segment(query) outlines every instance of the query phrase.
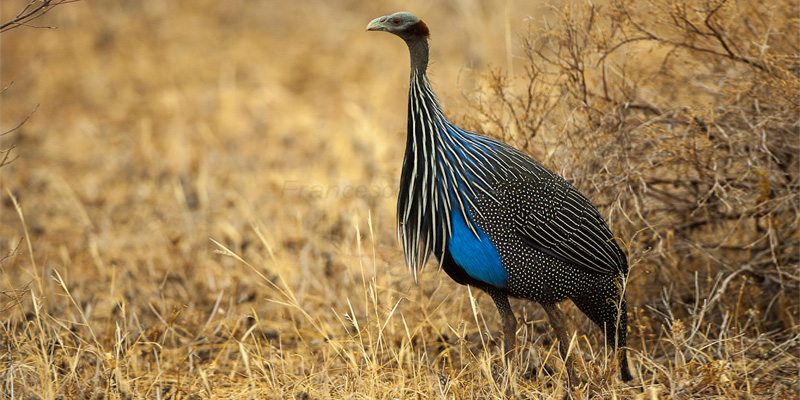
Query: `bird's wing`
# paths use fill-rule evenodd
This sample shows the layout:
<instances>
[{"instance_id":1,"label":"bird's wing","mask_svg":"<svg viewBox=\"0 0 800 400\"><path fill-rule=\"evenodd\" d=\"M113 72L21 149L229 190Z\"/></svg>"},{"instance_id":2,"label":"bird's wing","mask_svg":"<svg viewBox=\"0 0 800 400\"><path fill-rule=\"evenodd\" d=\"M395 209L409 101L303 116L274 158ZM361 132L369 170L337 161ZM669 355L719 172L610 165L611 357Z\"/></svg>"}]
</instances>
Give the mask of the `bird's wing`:
<instances>
[{"instance_id":1,"label":"bird's wing","mask_svg":"<svg viewBox=\"0 0 800 400\"><path fill-rule=\"evenodd\" d=\"M575 188L562 178L529 158L533 164L514 186L522 190L512 196L514 202L516 230L523 242L545 253L581 268L596 273L609 274L628 273L627 259L615 241L609 227L592 203Z\"/></svg>"},{"instance_id":2,"label":"bird's wing","mask_svg":"<svg viewBox=\"0 0 800 400\"><path fill-rule=\"evenodd\" d=\"M592 203L567 181L517 149L497 140L471 134L470 138L482 152L479 160L485 160L485 168L493 172L494 179L490 185L493 198L509 210L514 217L515 231L524 243L544 253L588 271L604 274L628 274L627 258L617 244L607 224Z\"/></svg>"}]
</instances>

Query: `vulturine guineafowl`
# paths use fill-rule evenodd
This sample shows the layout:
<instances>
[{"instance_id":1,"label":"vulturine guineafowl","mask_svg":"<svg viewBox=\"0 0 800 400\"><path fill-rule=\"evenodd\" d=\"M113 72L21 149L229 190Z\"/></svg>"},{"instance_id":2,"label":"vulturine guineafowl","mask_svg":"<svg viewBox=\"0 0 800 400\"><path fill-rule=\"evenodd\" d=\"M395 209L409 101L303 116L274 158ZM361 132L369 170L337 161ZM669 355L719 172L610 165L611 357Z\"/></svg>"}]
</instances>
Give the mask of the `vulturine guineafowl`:
<instances>
[{"instance_id":1,"label":"vulturine guineafowl","mask_svg":"<svg viewBox=\"0 0 800 400\"><path fill-rule=\"evenodd\" d=\"M568 298L605 332L608 345L617 350L621 377L625 382L631 379L625 348L627 318L623 287L628 271L627 258L615 241L608 226L592 203L568 182L518 150L502 142L460 129L446 118L426 76L429 54L429 28L412 13L401 12L373 19L367 26L367 31L384 31L397 35L405 41L410 51L411 71L408 107L408 132L397 208L398 234L403 247L406 261L415 278L432 252L443 270L456 282L482 289L493 298L503 320L504 346L507 357L512 352L517 323L507 296L532 300L542 305L556 334L569 379L572 372L565 316L556 304Z\"/></svg>"}]
</instances>

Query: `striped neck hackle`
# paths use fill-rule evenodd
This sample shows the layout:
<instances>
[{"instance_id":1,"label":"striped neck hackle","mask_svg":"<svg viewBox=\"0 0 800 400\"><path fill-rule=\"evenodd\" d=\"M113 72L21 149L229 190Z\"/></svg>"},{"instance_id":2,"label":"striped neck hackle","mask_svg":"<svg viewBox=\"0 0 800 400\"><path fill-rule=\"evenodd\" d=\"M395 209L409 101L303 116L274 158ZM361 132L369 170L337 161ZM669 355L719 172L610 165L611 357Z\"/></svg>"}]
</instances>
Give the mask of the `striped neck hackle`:
<instances>
[{"instance_id":1,"label":"striped neck hackle","mask_svg":"<svg viewBox=\"0 0 800 400\"><path fill-rule=\"evenodd\" d=\"M441 262L452 231L453 218L459 218L477 238L480 234L473 218L479 211L475 203L478 198L493 198L488 180L497 170L487 155L493 153L487 149L494 145L493 141L462 130L447 120L426 76L429 52L427 35L405 40L409 48L411 68L408 107L408 125L407 140L398 200L398 235L403 247L407 263L416 278L431 253Z\"/></svg>"}]
</instances>

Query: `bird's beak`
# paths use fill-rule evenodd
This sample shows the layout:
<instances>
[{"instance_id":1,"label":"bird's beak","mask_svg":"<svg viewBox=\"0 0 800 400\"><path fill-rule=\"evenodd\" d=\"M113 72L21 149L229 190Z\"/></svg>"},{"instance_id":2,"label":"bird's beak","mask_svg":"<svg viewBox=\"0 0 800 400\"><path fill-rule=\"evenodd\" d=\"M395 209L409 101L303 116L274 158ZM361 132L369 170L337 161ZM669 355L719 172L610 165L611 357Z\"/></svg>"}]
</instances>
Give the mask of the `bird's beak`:
<instances>
[{"instance_id":1,"label":"bird's beak","mask_svg":"<svg viewBox=\"0 0 800 400\"><path fill-rule=\"evenodd\" d=\"M370 22L366 27L366 31L385 31L387 30L380 21L385 17L378 17Z\"/></svg>"}]
</instances>

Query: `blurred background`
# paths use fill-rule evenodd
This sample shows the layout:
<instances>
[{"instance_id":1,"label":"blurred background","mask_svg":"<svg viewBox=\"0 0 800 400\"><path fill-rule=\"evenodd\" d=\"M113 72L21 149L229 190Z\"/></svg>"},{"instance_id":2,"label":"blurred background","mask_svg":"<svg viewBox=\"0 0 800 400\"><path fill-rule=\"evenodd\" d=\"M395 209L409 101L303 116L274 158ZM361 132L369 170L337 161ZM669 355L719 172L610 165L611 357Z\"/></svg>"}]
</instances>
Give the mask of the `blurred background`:
<instances>
[{"instance_id":1,"label":"blurred background","mask_svg":"<svg viewBox=\"0 0 800 400\"><path fill-rule=\"evenodd\" d=\"M504 391L483 383L492 363L499 364L499 319L489 298L454 283L431 264L416 285L407 270L395 234L395 204L405 142L408 56L404 43L392 35L364 31L371 19L400 10L413 11L432 28L431 80L447 114L458 124L512 142L567 177L596 203L628 249L633 267L629 295L633 359L651 397L790 394L797 389L798 291L797 44L782 34L796 29L797 5L787 1L768 6L728 4L720 12L725 22L716 22L715 2L637 1L625 12L654 18L644 25L591 22L594 14L630 20L617 2L552 4L536 1L191 1L81 1L60 5L28 26L7 30L0 37L0 133L0 148L14 161L0 167L0 241L3 336L0 372L8 395L141 397L251 395L306 398L443 396L450 398L492 397ZM581 374L593 382L583 393L615 394L596 329L570 304L565 305L580 338ZM522 325L518 341L532 347L518 354L522 371L542 371L552 345L548 324L537 304L515 302ZM556 390L544 380L522 379L515 390L530 396ZM11 20L28 2L9 0L0 3L1 22Z\"/></svg>"},{"instance_id":2,"label":"blurred background","mask_svg":"<svg viewBox=\"0 0 800 400\"><path fill-rule=\"evenodd\" d=\"M99 259L162 264L151 259L165 256L164 247L175 247L189 254L210 247L208 236L240 245L253 223L278 236L290 235L317 243L321 236L351 231L354 223L374 209L376 229L392 247L394 201L405 141L408 57L404 43L391 36L365 32L364 27L374 17L405 9L415 11L433 26L433 79L446 107L455 110L463 102L458 88L472 86L473 68L509 68L518 31L531 23L525 16L543 12L544 5L462 1L434 6L426 1L371 4L340 2L202 2L118 1L95 4L81 1L59 9L34 23L58 29L13 29L2 35L3 108L3 130L11 129L38 106L32 118L16 134L3 137L4 143L15 143L18 161L3 170L4 184L24 206L29 227L42 241L38 250L64 259L89 256L77 243L97 248ZM4 248L18 242L16 215L4 206ZM3 2L3 16L14 16L22 3Z\"/></svg>"}]
</instances>

